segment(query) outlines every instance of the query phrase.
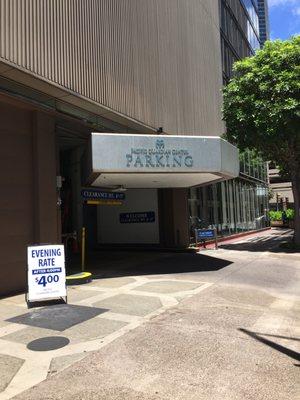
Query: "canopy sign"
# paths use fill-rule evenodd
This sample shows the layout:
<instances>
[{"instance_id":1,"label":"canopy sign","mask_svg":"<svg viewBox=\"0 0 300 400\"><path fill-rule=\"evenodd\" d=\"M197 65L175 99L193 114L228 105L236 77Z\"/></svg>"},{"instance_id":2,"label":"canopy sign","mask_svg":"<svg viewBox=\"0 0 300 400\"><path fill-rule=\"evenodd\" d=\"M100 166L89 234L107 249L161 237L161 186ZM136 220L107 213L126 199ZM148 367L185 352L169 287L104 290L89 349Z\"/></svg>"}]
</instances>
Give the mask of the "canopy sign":
<instances>
[{"instance_id":1,"label":"canopy sign","mask_svg":"<svg viewBox=\"0 0 300 400\"><path fill-rule=\"evenodd\" d=\"M239 175L239 164L238 149L221 138L209 136L163 135L156 135L103 133L92 133L90 142L91 150L86 156L86 162L87 166L85 179L92 187L109 188L121 186L128 189L139 188L172 188L197 186L201 184L235 177Z\"/></svg>"},{"instance_id":2,"label":"canopy sign","mask_svg":"<svg viewBox=\"0 0 300 400\"><path fill-rule=\"evenodd\" d=\"M31 246L27 248L28 272L28 287L27 302L55 299L56 298L67 297L66 284L64 245L43 245L39 246Z\"/></svg>"}]
</instances>

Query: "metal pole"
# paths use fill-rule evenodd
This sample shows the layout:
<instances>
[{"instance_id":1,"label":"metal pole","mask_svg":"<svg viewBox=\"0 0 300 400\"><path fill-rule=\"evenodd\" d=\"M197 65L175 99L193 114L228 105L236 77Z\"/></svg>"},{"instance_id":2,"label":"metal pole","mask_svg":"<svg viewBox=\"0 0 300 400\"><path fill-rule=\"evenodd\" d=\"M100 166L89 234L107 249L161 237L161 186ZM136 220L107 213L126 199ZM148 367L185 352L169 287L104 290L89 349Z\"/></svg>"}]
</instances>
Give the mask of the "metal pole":
<instances>
[{"instance_id":1,"label":"metal pole","mask_svg":"<svg viewBox=\"0 0 300 400\"><path fill-rule=\"evenodd\" d=\"M198 242L197 238L198 240L197 229L194 230L195 235L195 239L196 247L198 246ZM199 250L200 252L200 248L199 246Z\"/></svg>"},{"instance_id":2,"label":"metal pole","mask_svg":"<svg viewBox=\"0 0 300 400\"><path fill-rule=\"evenodd\" d=\"M81 262L81 266L83 272L85 268L85 248L86 232L86 228L84 227L82 227L82 241Z\"/></svg>"},{"instance_id":3,"label":"metal pole","mask_svg":"<svg viewBox=\"0 0 300 400\"><path fill-rule=\"evenodd\" d=\"M215 248L217 251L218 247L217 234L217 232L216 227L214 230L215 236Z\"/></svg>"}]
</instances>

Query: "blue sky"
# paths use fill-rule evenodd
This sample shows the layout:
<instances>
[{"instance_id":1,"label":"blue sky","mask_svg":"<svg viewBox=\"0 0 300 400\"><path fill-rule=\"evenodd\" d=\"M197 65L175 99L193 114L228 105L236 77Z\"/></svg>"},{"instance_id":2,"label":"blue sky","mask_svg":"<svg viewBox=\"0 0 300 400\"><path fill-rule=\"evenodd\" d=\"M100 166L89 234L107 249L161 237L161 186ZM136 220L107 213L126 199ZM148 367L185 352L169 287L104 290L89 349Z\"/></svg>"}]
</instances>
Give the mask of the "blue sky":
<instances>
[{"instance_id":1,"label":"blue sky","mask_svg":"<svg viewBox=\"0 0 300 400\"><path fill-rule=\"evenodd\" d=\"M272 40L277 39L286 39L293 35L300 34L300 0L268 0L269 7L270 23L270 35Z\"/></svg>"}]
</instances>

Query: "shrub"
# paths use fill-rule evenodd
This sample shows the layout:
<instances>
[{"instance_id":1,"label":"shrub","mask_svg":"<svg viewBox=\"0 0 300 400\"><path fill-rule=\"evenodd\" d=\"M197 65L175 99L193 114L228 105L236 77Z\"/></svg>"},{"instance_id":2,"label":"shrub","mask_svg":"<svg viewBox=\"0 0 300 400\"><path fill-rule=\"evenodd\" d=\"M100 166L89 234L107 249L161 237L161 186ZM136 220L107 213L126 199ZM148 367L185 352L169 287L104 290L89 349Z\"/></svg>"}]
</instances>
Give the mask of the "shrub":
<instances>
[{"instance_id":1,"label":"shrub","mask_svg":"<svg viewBox=\"0 0 300 400\"><path fill-rule=\"evenodd\" d=\"M269 216L271 221L281 221L282 219L282 211L269 211Z\"/></svg>"},{"instance_id":2,"label":"shrub","mask_svg":"<svg viewBox=\"0 0 300 400\"><path fill-rule=\"evenodd\" d=\"M283 212L281 211L271 211L273 210L269 211L269 217L271 221L279 221L283 220ZM293 220L294 218L294 209L288 209L285 211L286 219L289 220Z\"/></svg>"},{"instance_id":3,"label":"shrub","mask_svg":"<svg viewBox=\"0 0 300 400\"><path fill-rule=\"evenodd\" d=\"M287 209L286 212L286 216L288 220L292 220L294 219L294 215L295 215L294 209Z\"/></svg>"}]
</instances>

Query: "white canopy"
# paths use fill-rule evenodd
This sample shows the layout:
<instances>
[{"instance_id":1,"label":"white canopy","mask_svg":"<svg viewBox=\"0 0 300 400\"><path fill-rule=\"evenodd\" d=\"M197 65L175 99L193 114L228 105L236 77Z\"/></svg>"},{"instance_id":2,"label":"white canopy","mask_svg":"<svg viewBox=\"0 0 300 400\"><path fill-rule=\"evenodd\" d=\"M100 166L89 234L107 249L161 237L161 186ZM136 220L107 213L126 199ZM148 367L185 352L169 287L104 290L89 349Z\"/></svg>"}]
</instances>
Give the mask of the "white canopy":
<instances>
[{"instance_id":1,"label":"white canopy","mask_svg":"<svg viewBox=\"0 0 300 400\"><path fill-rule=\"evenodd\" d=\"M219 180L237 177L239 173L239 164L238 149L219 137L155 135L92 133L91 144L91 160L89 181L92 186L107 188L170 188L191 187Z\"/></svg>"}]
</instances>

